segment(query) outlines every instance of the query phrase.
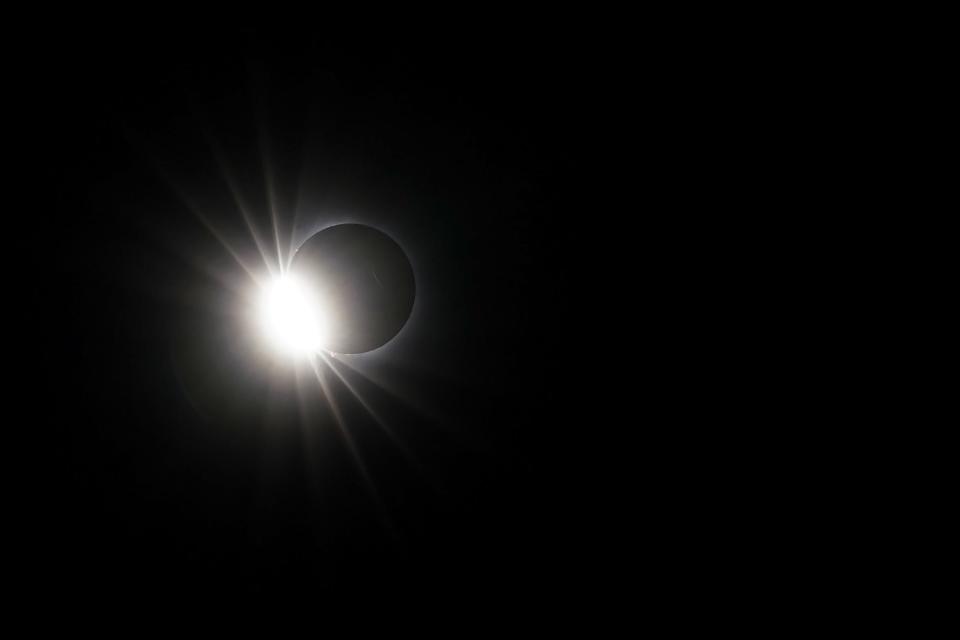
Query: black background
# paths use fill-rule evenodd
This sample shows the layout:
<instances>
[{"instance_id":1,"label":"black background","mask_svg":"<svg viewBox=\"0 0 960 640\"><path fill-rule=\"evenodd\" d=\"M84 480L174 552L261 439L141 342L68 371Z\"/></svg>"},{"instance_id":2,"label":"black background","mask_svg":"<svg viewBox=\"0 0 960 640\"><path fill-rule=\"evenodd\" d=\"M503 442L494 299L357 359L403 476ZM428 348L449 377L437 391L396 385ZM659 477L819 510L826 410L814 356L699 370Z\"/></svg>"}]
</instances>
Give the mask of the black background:
<instances>
[{"instance_id":1,"label":"black background","mask_svg":"<svg viewBox=\"0 0 960 640\"><path fill-rule=\"evenodd\" d=\"M646 14L642 20L488 16L501 25L451 20L425 38L397 25L392 35L347 33L337 18L294 16L278 31L229 28L185 33L139 22L30 29L11 22L4 68L6 157L14 167L7 204L5 317L9 321L5 429L7 487L26 508L3 514L19 538L6 549L18 571L13 587L45 604L57 596L112 605L124 599L255 597L408 601L419 620L463 602L482 616L509 601L560 620L592 603L707 625L729 616L755 621L793 606L792 622L828 599L847 608L854 578L887 570L869 551L867 571L848 561L884 528L846 529L877 476L861 473L863 403L837 411L856 377L850 327L841 320L852 280L837 276L856 263L858 279L875 264L843 249L864 245L842 222L864 195L831 193L850 177L860 115L878 111L852 98L851 70L869 67L870 50L855 46L857 63L845 66L794 17L715 15L681 8L671 19ZM260 260L246 224L271 237L271 200L288 239L340 221L381 227L405 247L417 275L417 302L407 327L381 351L334 365L373 413L334 375L325 401L308 372L270 359L247 316L250 281L216 237L225 239L247 265ZM872 122L863 148L877 148Z\"/></svg>"},{"instance_id":2,"label":"black background","mask_svg":"<svg viewBox=\"0 0 960 640\"><path fill-rule=\"evenodd\" d=\"M627 355L610 364L606 357L619 343L617 322L632 316L647 294L642 286L615 286L609 239L634 230L630 205L619 203L622 226L613 225L602 193L622 176L612 166L633 152L619 147L626 130L610 125L620 106L611 89L628 77L596 48L564 37L448 38L441 42L373 45L241 30L228 35L65 37L31 54L26 75L29 112L18 121L32 142L36 184L22 185L34 207L24 219L31 242L25 320L43 340L31 361L31 409L22 429L42 440L31 460L30 535L37 577L50 588L90 594L344 594L460 598L479 592L507 598L590 593L596 573L627 562L608 555L618 531L605 515L614 498L604 479L619 438L640 419L617 409L616 365L634 367ZM207 227L217 230L249 265L260 259L229 186L231 178L252 224L271 242L271 197L286 241L336 222L360 222L386 230L404 246L414 265L419 296L409 324L388 347L353 362L366 376L339 369L396 436L392 440L343 384L331 378L331 392L350 437L339 431L329 405L294 367L268 358L243 322L248 279ZM629 519L650 506L619 504Z\"/></svg>"}]
</instances>

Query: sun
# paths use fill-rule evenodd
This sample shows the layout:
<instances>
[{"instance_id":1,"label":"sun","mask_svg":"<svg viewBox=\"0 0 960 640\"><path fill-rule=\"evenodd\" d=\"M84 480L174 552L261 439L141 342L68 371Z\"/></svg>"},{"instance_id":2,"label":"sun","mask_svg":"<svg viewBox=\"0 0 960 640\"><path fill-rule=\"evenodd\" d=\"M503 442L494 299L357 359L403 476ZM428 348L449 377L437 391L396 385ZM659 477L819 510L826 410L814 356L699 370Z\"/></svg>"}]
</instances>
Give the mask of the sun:
<instances>
[{"instance_id":1,"label":"sun","mask_svg":"<svg viewBox=\"0 0 960 640\"><path fill-rule=\"evenodd\" d=\"M295 357L302 357L316 353L323 348L326 337L326 325L323 308L312 289L301 279L289 273L273 279L263 292L260 311L262 324L268 338L275 348L282 352Z\"/></svg>"}]
</instances>

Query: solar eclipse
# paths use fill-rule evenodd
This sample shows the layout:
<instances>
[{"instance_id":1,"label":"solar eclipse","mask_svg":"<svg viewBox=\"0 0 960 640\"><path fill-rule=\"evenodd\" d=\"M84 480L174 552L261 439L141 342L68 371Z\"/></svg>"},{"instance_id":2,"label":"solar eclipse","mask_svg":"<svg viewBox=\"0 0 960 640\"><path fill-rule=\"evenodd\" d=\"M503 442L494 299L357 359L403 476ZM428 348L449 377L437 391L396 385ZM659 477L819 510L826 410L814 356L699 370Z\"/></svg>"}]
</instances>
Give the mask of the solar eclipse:
<instances>
[{"instance_id":1,"label":"solar eclipse","mask_svg":"<svg viewBox=\"0 0 960 640\"><path fill-rule=\"evenodd\" d=\"M326 228L312 236L295 252L289 270L269 283L261 296L261 323L271 343L285 353L297 356L307 356L321 350L346 354L364 353L384 345L397 335L409 318L415 300L415 282L410 261L397 243L383 232L362 224L342 224Z\"/></svg>"}]
</instances>

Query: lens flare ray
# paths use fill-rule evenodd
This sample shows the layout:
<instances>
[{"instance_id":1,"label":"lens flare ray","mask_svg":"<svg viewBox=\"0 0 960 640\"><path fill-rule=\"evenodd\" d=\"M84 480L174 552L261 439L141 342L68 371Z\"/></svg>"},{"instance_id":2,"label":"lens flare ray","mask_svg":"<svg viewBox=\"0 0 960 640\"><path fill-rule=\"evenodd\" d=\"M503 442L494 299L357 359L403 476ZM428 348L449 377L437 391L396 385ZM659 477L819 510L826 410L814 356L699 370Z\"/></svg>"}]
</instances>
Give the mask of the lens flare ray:
<instances>
[{"instance_id":1,"label":"lens flare ray","mask_svg":"<svg viewBox=\"0 0 960 640\"><path fill-rule=\"evenodd\" d=\"M255 222L252 216L231 169L219 145L212 136L207 135L207 140L222 177L251 237L254 242L267 269L271 275L279 275L281 259L278 253L275 261L271 258Z\"/></svg>"},{"instance_id":2,"label":"lens flare ray","mask_svg":"<svg viewBox=\"0 0 960 640\"><path fill-rule=\"evenodd\" d=\"M333 372L352 395L364 408L377 424L381 428L409 462L418 469L422 471L423 467L419 460L397 434L370 404L366 401L355 387L337 370L333 359L320 352L319 356L323 359L329 370Z\"/></svg>"},{"instance_id":3,"label":"lens flare ray","mask_svg":"<svg viewBox=\"0 0 960 640\"><path fill-rule=\"evenodd\" d=\"M325 398L329 406L335 422L344 440L345 444L357 467L358 471L363 479L377 508L379 514L386 529L396 534L395 526L388 515L386 507L374 481L373 477L363 460L356 443L347 426L339 406L330 389L329 384L319 366L317 358L310 358L310 363Z\"/></svg>"}]
</instances>

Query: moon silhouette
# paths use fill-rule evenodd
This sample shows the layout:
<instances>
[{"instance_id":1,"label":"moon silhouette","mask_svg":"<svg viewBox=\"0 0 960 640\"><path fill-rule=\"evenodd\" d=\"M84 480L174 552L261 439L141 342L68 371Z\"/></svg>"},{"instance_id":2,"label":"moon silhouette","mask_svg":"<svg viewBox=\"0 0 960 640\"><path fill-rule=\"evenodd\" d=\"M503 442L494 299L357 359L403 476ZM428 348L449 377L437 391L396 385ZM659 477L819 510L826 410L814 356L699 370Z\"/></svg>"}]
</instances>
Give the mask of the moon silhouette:
<instances>
[{"instance_id":1,"label":"moon silhouette","mask_svg":"<svg viewBox=\"0 0 960 640\"><path fill-rule=\"evenodd\" d=\"M358 224L342 224L327 228L311 236L297 251L292 260L291 271L301 276L315 287L324 307L327 326L324 347L329 351L346 354L364 353L384 345L399 333L410 316L415 298L415 282L411 263L399 245L386 234L369 226Z\"/></svg>"}]
</instances>

